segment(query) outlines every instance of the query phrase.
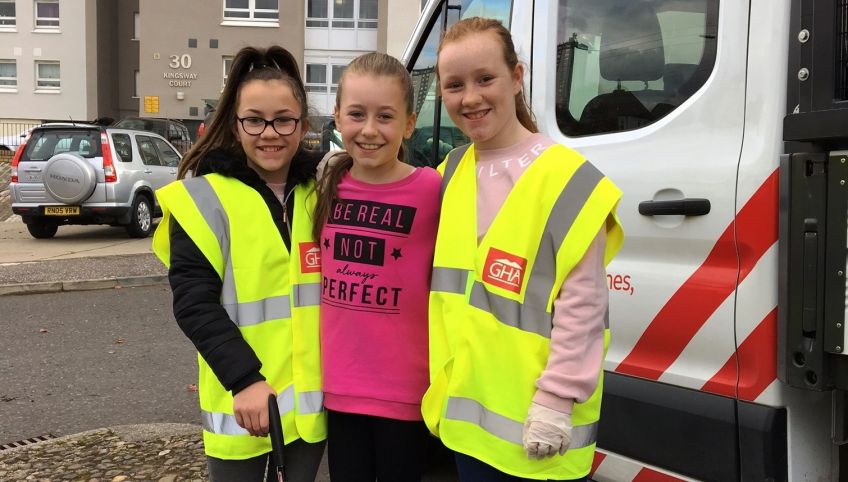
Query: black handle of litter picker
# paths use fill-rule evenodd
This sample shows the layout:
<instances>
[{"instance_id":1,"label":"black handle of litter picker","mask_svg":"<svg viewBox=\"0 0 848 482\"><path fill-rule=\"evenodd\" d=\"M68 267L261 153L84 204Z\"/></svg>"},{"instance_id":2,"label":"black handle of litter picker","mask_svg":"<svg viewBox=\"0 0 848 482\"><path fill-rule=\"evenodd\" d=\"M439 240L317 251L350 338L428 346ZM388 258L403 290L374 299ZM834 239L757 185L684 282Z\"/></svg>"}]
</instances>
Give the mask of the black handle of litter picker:
<instances>
[{"instance_id":1,"label":"black handle of litter picker","mask_svg":"<svg viewBox=\"0 0 848 482\"><path fill-rule=\"evenodd\" d=\"M272 448L270 463L270 468L276 476L277 482L284 482L285 478L284 469L285 464L283 451L284 447L284 437L280 415L276 396L269 394L268 402L270 425L269 435L271 440Z\"/></svg>"}]
</instances>

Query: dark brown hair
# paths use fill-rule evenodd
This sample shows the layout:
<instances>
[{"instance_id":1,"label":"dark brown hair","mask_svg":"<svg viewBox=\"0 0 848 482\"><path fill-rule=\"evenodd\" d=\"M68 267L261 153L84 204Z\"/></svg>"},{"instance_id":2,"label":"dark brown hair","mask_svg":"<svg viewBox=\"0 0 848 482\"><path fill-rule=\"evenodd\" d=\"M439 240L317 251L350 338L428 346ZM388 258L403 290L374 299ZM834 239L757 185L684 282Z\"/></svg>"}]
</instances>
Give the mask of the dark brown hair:
<instances>
[{"instance_id":1,"label":"dark brown hair","mask_svg":"<svg viewBox=\"0 0 848 482\"><path fill-rule=\"evenodd\" d=\"M449 43L460 40L472 34L491 32L500 43L502 47L504 60L510 71L514 72L519 62L511 35L501 22L494 19L478 17L470 17L453 24L446 32L438 48L438 54ZM534 133L539 132L533 113L528 106L522 90L515 95L516 115L519 121L525 128ZM436 71L437 79L439 75L438 62L437 60Z\"/></svg>"},{"instance_id":2,"label":"dark brown hair","mask_svg":"<svg viewBox=\"0 0 848 482\"><path fill-rule=\"evenodd\" d=\"M414 94L411 78L405 67L395 58L387 54L374 52L362 55L356 58L347 66L339 80L335 104L336 113L340 110L345 80L348 74L362 74L380 77L385 76L396 79L400 84L404 97L406 116L414 114ZM313 232L315 239L320 241L320 234L327 220L334 201L338 198L338 184L343 176L353 165L353 159L348 153L338 154L342 158L332 166L327 166L322 177L317 184L318 201L315 210ZM405 157L402 145L397 157L403 161Z\"/></svg>"},{"instance_id":3,"label":"dark brown hair","mask_svg":"<svg viewBox=\"0 0 848 482\"><path fill-rule=\"evenodd\" d=\"M182 179L190 172L194 172L199 162L213 150L219 149L235 154L243 152L236 133L237 111L240 88L247 82L255 80L280 80L288 85L301 108L301 122L304 132L308 127L308 109L307 96L297 62L288 50L276 45L265 49L250 47L242 48L233 59L227 81L219 99L213 119L202 137L182 159L178 170L178 179Z\"/></svg>"}]
</instances>

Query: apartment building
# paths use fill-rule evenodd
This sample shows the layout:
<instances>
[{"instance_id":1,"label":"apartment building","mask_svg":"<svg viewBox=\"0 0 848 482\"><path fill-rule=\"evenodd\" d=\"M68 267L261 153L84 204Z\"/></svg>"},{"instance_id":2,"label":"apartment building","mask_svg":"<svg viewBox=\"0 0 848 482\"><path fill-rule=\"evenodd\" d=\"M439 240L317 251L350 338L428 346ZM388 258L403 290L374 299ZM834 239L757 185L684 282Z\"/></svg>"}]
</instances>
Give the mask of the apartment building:
<instances>
[{"instance_id":1,"label":"apartment building","mask_svg":"<svg viewBox=\"0 0 848 482\"><path fill-rule=\"evenodd\" d=\"M182 119L192 130L218 100L233 56L242 46L279 44L290 50L300 63L312 107L318 115L330 115L340 72L355 57L367 51L383 51L399 56L421 10L421 0L217 0L0 0L0 119L46 120L138 116Z\"/></svg>"}]
</instances>

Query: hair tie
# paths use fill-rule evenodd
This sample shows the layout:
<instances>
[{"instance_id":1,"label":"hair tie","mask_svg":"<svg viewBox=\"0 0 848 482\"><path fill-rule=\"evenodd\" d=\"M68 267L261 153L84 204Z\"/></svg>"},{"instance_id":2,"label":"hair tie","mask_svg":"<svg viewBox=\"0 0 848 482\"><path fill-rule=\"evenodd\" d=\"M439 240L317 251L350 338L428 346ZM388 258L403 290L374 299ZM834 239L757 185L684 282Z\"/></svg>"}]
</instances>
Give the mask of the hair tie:
<instances>
[{"instance_id":1,"label":"hair tie","mask_svg":"<svg viewBox=\"0 0 848 482\"><path fill-rule=\"evenodd\" d=\"M282 71L277 63L272 58L271 60L272 64L268 64L267 62L263 60L252 62L250 67L249 72L255 69L268 68L274 68L279 71Z\"/></svg>"}]
</instances>

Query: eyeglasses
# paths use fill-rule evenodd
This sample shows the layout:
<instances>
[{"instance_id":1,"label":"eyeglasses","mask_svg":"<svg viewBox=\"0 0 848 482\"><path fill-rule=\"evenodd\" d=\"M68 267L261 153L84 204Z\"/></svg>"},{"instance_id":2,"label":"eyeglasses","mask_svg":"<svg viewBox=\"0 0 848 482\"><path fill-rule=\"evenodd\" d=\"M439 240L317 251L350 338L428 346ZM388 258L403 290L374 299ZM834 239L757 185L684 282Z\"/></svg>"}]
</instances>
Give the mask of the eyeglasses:
<instances>
[{"instance_id":1,"label":"eyeglasses","mask_svg":"<svg viewBox=\"0 0 848 482\"><path fill-rule=\"evenodd\" d=\"M292 134L296 129L300 119L288 117L280 117L269 120L260 117L250 116L252 117L237 118L243 129L248 135L258 136L262 134L269 124L278 135L287 136Z\"/></svg>"}]
</instances>

